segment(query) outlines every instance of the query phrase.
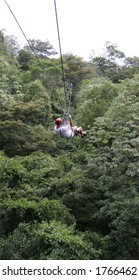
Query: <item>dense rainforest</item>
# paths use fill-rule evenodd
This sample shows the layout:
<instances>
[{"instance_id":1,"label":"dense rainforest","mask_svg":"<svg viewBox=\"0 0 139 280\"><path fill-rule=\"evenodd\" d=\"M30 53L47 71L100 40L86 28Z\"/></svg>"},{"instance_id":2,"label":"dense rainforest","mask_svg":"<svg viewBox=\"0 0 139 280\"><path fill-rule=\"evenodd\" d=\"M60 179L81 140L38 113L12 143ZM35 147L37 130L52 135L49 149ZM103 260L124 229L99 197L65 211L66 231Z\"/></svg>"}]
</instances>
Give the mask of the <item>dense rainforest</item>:
<instances>
[{"instance_id":1,"label":"dense rainforest","mask_svg":"<svg viewBox=\"0 0 139 280\"><path fill-rule=\"evenodd\" d=\"M30 45L20 48L16 38L7 35L1 30L0 35L0 249L0 259L27 260L25 259L44 260L58 259L69 260L139 259L139 57L126 57L124 53L118 49L117 45L107 41L104 47L104 52L101 56L97 56L92 52L88 61L71 53L63 54L63 58L66 92L64 91L61 64L57 53L49 41L29 40ZM88 133L86 138L77 137L68 141L55 135L53 128L57 117L62 116L69 105L73 123L83 127Z\"/></svg>"}]
</instances>

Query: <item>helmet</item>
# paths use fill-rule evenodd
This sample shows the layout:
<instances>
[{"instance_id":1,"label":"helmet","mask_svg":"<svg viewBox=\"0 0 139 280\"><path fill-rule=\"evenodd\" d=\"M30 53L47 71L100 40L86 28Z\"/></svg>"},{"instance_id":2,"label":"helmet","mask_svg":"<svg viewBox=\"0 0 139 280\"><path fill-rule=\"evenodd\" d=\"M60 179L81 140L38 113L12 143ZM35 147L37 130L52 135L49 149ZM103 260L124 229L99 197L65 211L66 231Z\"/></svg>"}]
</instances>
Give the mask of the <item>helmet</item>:
<instances>
[{"instance_id":1,"label":"helmet","mask_svg":"<svg viewBox=\"0 0 139 280\"><path fill-rule=\"evenodd\" d=\"M62 119L61 118L57 118L55 122L56 122L57 126L58 125L62 123Z\"/></svg>"}]
</instances>

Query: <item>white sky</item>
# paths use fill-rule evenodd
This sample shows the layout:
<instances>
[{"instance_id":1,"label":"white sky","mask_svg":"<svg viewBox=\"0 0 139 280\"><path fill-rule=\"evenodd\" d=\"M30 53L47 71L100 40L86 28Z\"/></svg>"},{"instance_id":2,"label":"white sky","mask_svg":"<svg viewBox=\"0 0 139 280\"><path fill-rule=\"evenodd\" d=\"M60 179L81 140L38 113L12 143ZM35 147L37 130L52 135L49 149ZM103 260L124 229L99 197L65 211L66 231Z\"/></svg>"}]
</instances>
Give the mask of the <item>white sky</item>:
<instances>
[{"instance_id":1,"label":"white sky","mask_svg":"<svg viewBox=\"0 0 139 280\"><path fill-rule=\"evenodd\" d=\"M109 41L118 45L119 50L124 52L126 56L139 56L139 40L138 36L139 20L139 0L56 0L62 49L62 53L66 53L70 52L74 54L82 57L87 60L93 49L97 55L101 54L105 43ZM54 5L54 0L6 0L13 12L28 39L39 39L43 41L48 40L59 53L57 30ZM20 45L23 46L27 43L15 20L9 10L4 0L0 0L0 30L5 29L7 35L13 35L17 38Z\"/></svg>"}]
</instances>

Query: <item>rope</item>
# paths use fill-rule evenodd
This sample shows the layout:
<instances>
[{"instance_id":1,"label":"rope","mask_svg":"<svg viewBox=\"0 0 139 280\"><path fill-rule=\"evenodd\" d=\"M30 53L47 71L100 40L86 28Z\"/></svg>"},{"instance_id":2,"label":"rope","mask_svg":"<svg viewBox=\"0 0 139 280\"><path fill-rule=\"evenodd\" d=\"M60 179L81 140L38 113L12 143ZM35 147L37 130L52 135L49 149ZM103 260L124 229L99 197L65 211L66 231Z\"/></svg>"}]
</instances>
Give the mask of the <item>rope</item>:
<instances>
[{"instance_id":1,"label":"rope","mask_svg":"<svg viewBox=\"0 0 139 280\"><path fill-rule=\"evenodd\" d=\"M57 11L56 0L54 0L55 13L56 19L57 30L58 36L59 49L60 53L61 66L62 72L63 82L64 86L64 90L66 102L67 102L67 95L66 91L65 78L64 69L63 62L62 51L61 47L60 34L59 29L58 16ZM68 108L68 105L67 106Z\"/></svg>"},{"instance_id":2,"label":"rope","mask_svg":"<svg viewBox=\"0 0 139 280\"><path fill-rule=\"evenodd\" d=\"M73 84L71 83L69 86L69 99L68 110L68 114L70 111L71 100L73 88Z\"/></svg>"}]
</instances>

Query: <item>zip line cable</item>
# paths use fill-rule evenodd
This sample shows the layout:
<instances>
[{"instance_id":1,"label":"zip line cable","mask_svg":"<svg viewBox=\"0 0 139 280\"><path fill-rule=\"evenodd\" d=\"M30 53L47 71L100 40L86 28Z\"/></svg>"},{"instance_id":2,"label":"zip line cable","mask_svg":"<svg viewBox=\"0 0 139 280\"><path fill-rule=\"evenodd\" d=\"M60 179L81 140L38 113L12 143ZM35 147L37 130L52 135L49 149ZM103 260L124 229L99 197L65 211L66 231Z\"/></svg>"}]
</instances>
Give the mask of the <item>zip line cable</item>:
<instances>
[{"instance_id":1,"label":"zip line cable","mask_svg":"<svg viewBox=\"0 0 139 280\"><path fill-rule=\"evenodd\" d=\"M66 85L65 82L65 76L64 72L63 59L61 46L60 35L59 28L58 15L57 11L56 0L54 0L55 13L56 21L57 28L58 38L59 47L60 55L61 65L62 73L64 88L65 98L67 103Z\"/></svg>"},{"instance_id":2,"label":"zip line cable","mask_svg":"<svg viewBox=\"0 0 139 280\"><path fill-rule=\"evenodd\" d=\"M63 81L64 89L65 96L68 113L69 113L71 98L71 94L69 98L69 103L67 99L67 94L65 80L64 65L63 60L61 44L60 37L59 27L58 16L57 11L56 0L54 0L55 13L57 29L58 37L59 48L60 54L61 67L62 73L62 77ZM42 65L38 57L34 51L29 41L22 28L14 14L11 8L7 2L8 1L4 0L5 3L10 11L16 22L22 33L28 44L34 55L38 61L41 65L42 67Z\"/></svg>"},{"instance_id":3,"label":"zip line cable","mask_svg":"<svg viewBox=\"0 0 139 280\"><path fill-rule=\"evenodd\" d=\"M69 97L68 110L68 114L70 111L71 101L72 93L72 89L73 91L72 87L72 83L69 87Z\"/></svg>"},{"instance_id":4,"label":"zip line cable","mask_svg":"<svg viewBox=\"0 0 139 280\"><path fill-rule=\"evenodd\" d=\"M31 45L24 32L18 21L15 16L12 10L6 0L4 0L5 3L10 11L16 22L21 31L27 42L29 46L36 58L41 65L41 63L39 59L33 49Z\"/></svg>"}]
</instances>

